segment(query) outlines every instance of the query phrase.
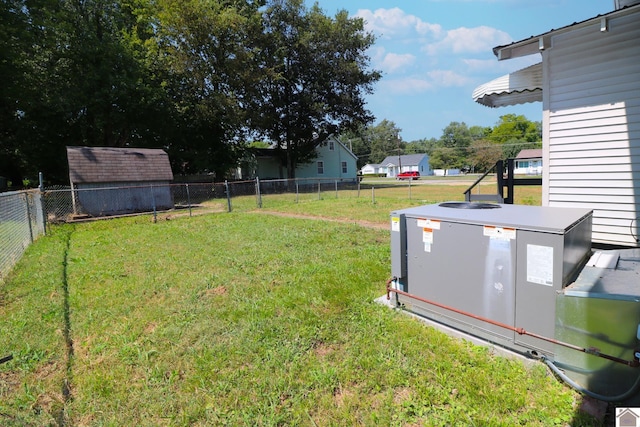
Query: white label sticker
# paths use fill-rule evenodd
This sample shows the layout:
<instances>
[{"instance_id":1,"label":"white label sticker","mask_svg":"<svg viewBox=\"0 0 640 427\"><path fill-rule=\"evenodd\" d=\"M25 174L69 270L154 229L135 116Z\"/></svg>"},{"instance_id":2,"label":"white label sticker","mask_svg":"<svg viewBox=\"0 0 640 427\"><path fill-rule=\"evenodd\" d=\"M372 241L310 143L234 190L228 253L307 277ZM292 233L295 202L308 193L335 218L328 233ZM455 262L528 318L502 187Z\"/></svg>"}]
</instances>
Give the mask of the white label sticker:
<instances>
[{"instance_id":1,"label":"white label sticker","mask_svg":"<svg viewBox=\"0 0 640 427\"><path fill-rule=\"evenodd\" d=\"M488 237L496 239L511 240L516 238L516 229L507 227L488 226L484 226L483 231L484 236L488 236Z\"/></svg>"},{"instance_id":2,"label":"white label sticker","mask_svg":"<svg viewBox=\"0 0 640 427\"><path fill-rule=\"evenodd\" d=\"M527 281L533 283L549 286L553 286L553 247L542 246L529 244L527 246Z\"/></svg>"},{"instance_id":3,"label":"white label sticker","mask_svg":"<svg viewBox=\"0 0 640 427\"><path fill-rule=\"evenodd\" d=\"M399 232L400 230L400 218L398 217L392 217L391 220L391 231L395 232Z\"/></svg>"},{"instance_id":4,"label":"white label sticker","mask_svg":"<svg viewBox=\"0 0 640 427\"><path fill-rule=\"evenodd\" d=\"M424 243L424 251L427 252L431 252L431 243Z\"/></svg>"},{"instance_id":5,"label":"white label sticker","mask_svg":"<svg viewBox=\"0 0 640 427\"><path fill-rule=\"evenodd\" d=\"M429 228L423 228L423 239L422 239L424 243L429 243L429 244L433 243L433 229Z\"/></svg>"},{"instance_id":6,"label":"white label sticker","mask_svg":"<svg viewBox=\"0 0 640 427\"><path fill-rule=\"evenodd\" d=\"M440 230L441 221L439 220L426 219L422 218L418 218L417 221L417 226L420 228L428 228Z\"/></svg>"}]
</instances>

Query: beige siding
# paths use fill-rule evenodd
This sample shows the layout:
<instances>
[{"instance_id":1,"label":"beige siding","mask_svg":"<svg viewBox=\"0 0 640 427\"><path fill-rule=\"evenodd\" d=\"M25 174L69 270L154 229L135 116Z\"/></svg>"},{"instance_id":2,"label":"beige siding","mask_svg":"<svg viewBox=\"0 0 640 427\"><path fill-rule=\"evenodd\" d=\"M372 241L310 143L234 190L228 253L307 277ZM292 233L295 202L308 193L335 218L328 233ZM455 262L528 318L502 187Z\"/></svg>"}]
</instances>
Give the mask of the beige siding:
<instances>
[{"instance_id":1,"label":"beige siding","mask_svg":"<svg viewBox=\"0 0 640 427\"><path fill-rule=\"evenodd\" d=\"M639 244L631 234L638 234L636 219L640 214L640 41L639 12L609 20L609 31L601 33L599 22L554 36L551 49L545 53L548 97L545 107L549 116L547 177L548 186L544 203L552 206L581 207L594 209L593 236L595 242L632 245Z\"/></svg>"}]
</instances>

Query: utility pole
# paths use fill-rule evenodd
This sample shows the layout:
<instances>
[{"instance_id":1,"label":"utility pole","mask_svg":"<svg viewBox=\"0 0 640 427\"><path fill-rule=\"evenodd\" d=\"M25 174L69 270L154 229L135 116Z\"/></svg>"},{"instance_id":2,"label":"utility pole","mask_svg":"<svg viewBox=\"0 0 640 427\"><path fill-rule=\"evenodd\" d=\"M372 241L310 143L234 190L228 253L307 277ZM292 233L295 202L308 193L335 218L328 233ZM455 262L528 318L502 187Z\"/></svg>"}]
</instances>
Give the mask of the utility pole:
<instances>
[{"instance_id":1,"label":"utility pole","mask_svg":"<svg viewBox=\"0 0 640 427\"><path fill-rule=\"evenodd\" d=\"M397 145L398 156L399 168L399 173L403 172L402 171L401 156L400 142L400 138L397 136L396 135Z\"/></svg>"}]
</instances>

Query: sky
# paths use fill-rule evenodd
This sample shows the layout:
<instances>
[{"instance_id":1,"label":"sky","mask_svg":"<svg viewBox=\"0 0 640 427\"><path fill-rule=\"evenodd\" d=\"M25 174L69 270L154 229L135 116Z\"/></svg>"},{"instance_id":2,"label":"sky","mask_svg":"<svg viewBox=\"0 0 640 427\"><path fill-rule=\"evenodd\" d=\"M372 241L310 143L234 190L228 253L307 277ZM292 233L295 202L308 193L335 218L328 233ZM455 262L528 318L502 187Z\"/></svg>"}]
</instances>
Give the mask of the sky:
<instances>
[{"instance_id":1,"label":"sky","mask_svg":"<svg viewBox=\"0 0 640 427\"><path fill-rule=\"evenodd\" d=\"M542 121L542 103L538 102L506 107L490 108L474 102L471 93L478 86L503 75L541 61L539 54L499 62L493 52L493 47L512 43L603 14L614 10L614 0L316 0L326 15L333 16L339 10L346 9L350 16L365 18L365 29L377 35L376 42L367 53L371 60L371 67L382 72L382 77L375 86L373 94L366 97L367 107L376 118L374 125L387 118L401 129L400 136L405 142L441 137L443 129L452 122L463 122L470 126L495 126L501 116L507 114L523 115L530 121ZM315 0L307 0L308 5L312 5Z\"/></svg>"}]
</instances>

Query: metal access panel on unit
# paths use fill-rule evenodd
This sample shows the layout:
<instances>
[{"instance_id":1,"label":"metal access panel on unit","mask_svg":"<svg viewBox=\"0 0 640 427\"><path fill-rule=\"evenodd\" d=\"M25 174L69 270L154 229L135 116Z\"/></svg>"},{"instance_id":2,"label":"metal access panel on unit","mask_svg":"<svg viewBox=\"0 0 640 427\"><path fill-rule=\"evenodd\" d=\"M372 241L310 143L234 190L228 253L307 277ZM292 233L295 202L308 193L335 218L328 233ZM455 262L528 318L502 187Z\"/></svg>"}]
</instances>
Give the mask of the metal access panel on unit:
<instances>
[{"instance_id":1,"label":"metal access panel on unit","mask_svg":"<svg viewBox=\"0 0 640 427\"><path fill-rule=\"evenodd\" d=\"M424 316L496 343L521 350L530 349L551 352L551 347L541 340L520 336L507 328L496 326L473 317L478 316L513 327L519 327L538 334L553 337L555 324L555 294L566 285L589 254L591 235L591 210L508 205L495 205L460 202L449 202L392 212L392 272L401 289L413 295L465 312L464 314L399 295L397 300L408 309ZM404 239L397 235L405 233Z\"/></svg>"},{"instance_id":2,"label":"metal access panel on unit","mask_svg":"<svg viewBox=\"0 0 640 427\"><path fill-rule=\"evenodd\" d=\"M557 294L556 339L586 348L596 348L603 353L613 355L626 360L634 360L634 350L637 346L640 321L640 287L638 286L640 269L640 249L597 251L584 267L575 281ZM609 396L620 396L633 388L640 375L638 367L631 367L559 346L553 360L563 368L566 375L593 392ZM624 405L635 406L640 405L640 393L635 392Z\"/></svg>"}]
</instances>

